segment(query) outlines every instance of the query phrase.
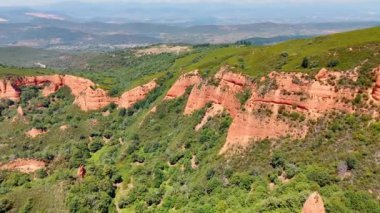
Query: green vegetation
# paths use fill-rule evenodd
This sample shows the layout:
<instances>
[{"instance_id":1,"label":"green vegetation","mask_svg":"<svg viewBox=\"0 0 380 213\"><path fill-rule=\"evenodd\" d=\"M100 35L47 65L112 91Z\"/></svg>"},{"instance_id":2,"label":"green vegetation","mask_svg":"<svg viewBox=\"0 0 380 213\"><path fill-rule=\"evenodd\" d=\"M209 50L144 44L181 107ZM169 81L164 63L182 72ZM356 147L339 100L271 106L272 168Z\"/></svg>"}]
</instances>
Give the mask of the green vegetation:
<instances>
[{"instance_id":1,"label":"green vegetation","mask_svg":"<svg viewBox=\"0 0 380 213\"><path fill-rule=\"evenodd\" d=\"M134 52L129 50L121 51L97 56L92 58L88 62L88 67L84 70L65 71L65 73L82 76L86 78L90 79L100 85L101 88L108 90L111 96L115 96L119 95L124 91L143 84L155 78L158 78L165 74L178 56L173 54L146 55L137 57Z\"/></svg>"},{"instance_id":2,"label":"green vegetation","mask_svg":"<svg viewBox=\"0 0 380 213\"><path fill-rule=\"evenodd\" d=\"M375 55L379 50L379 28L308 39L291 41L267 47L227 45L222 46L206 45L195 46L193 51L182 55L165 54L137 57L128 51L106 53L91 59L88 69L57 71L0 67L1 76L43 74L52 72L67 73L88 77L114 95L155 78L159 85L147 98L128 109L118 109L116 105L110 105L99 111L82 112L73 103L73 98L68 88L63 88L48 97L43 97L38 87L22 87L21 102L0 100L0 162L6 162L18 158L32 158L46 161L49 166L29 175L14 171L0 171L0 212L54 212L58 209L64 212L213 212L298 212L311 192L318 191L322 195L327 212L380 212L380 204L376 197L380 193L379 156L380 121L367 116L356 114L333 113L312 123L307 138L295 140L287 137L275 140L265 140L254 142L248 150L237 155L221 156L217 154L225 142L228 128L232 120L226 113L210 119L204 127L198 131L193 130L204 115L205 109L200 110L189 116L182 116L189 91L183 97L165 102L161 101L166 92L180 74L198 68L204 76L211 76L224 64L234 65L234 70L249 74L256 78L269 72L276 67L284 71L292 70L312 73L324 65L338 70L352 68L362 64L358 82L346 81L340 83L356 87L367 88L373 81L370 70L380 63ZM292 122L301 122L305 120L302 114L281 109L279 115L285 117ZM262 94L275 87L277 83L268 79L258 85ZM24 134L32 128L43 129L46 133L33 139ZM82 181L76 176L79 165L85 165L86 175ZM248 99L250 94L248 90L236 96L243 105ZM354 99L354 104L358 106L368 99L363 93ZM25 115L21 117L17 115L17 107L22 105ZM302 66L304 57L308 59L307 67ZM158 107L155 113L148 112L154 106ZM102 115L106 111L111 113L107 116Z\"/></svg>"},{"instance_id":3,"label":"green vegetation","mask_svg":"<svg viewBox=\"0 0 380 213\"><path fill-rule=\"evenodd\" d=\"M345 70L354 68L366 60L369 63L374 60L378 60L376 54L379 50L380 35L380 27L319 37L315 38L294 40L275 45L262 47L237 46L231 45L227 47L218 47L210 48L206 51L196 52L176 61L175 67L182 68L189 71L199 67L203 71L218 69L221 65L227 64L244 73L254 77L267 74L276 69L280 69L284 71L299 71L313 73L323 67L332 67L335 69ZM244 61L244 67L240 66L239 61ZM301 63L307 58L308 64Z\"/></svg>"},{"instance_id":4,"label":"green vegetation","mask_svg":"<svg viewBox=\"0 0 380 213\"><path fill-rule=\"evenodd\" d=\"M27 68L18 68L14 67L2 66L0 64L0 77L2 78L12 76L27 76L42 75L51 74L55 73L55 71L48 69Z\"/></svg>"}]
</instances>

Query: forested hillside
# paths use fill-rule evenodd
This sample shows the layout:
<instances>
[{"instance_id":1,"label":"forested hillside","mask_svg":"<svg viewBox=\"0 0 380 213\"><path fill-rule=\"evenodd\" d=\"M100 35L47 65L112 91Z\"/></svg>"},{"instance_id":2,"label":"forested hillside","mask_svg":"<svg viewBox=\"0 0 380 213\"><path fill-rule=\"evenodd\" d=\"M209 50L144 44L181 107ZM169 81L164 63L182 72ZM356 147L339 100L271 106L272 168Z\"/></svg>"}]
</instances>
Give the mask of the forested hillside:
<instances>
[{"instance_id":1,"label":"forested hillside","mask_svg":"<svg viewBox=\"0 0 380 213\"><path fill-rule=\"evenodd\" d=\"M78 212L300 212L310 193L319 192L327 212L380 212L380 106L378 90L380 86L380 27L313 38L294 40L264 47L248 45L196 45L181 53L137 54L139 49L134 49L103 53L81 58L81 63L58 69L26 68L0 66L0 212ZM67 79L75 79L75 84Z\"/></svg>"}]
</instances>

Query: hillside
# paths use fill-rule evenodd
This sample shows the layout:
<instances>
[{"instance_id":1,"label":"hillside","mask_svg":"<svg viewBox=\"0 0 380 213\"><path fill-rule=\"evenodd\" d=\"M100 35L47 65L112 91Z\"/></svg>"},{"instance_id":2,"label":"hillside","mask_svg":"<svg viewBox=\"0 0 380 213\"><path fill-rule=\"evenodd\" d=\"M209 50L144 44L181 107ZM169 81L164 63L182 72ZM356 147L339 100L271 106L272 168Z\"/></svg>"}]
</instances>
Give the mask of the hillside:
<instances>
[{"instance_id":1,"label":"hillside","mask_svg":"<svg viewBox=\"0 0 380 213\"><path fill-rule=\"evenodd\" d=\"M81 62L70 63L70 57L66 58L59 68L40 69L34 68L0 67L0 180L0 212L53 212L58 209L65 212L308 212L315 210L330 212L380 212L380 152L379 148L380 126L380 27L312 38L294 40L263 47L247 45L195 45L182 52L160 52L142 55L143 50L158 48L154 47L102 53L77 58Z\"/></svg>"}]
</instances>

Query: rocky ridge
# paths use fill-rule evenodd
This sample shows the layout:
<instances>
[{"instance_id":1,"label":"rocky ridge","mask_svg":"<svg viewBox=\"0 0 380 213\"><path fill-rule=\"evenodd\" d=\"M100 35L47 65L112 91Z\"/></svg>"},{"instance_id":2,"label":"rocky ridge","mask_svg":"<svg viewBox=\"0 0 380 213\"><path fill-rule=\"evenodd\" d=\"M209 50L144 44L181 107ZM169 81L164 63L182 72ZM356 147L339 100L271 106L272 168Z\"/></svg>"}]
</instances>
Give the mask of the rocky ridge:
<instances>
[{"instance_id":1,"label":"rocky ridge","mask_svg":"<svg viewBox=\"0 0 380 213\"><path fill-rule=\"evenodd\" d=\"M355 105L354 101L360 89L339 84L340 80L348 79L353 82L357 81L358 75L356 70L341 72L335 72L323 69L314 77L300 73L287 73L273 72L259 81L255 81L246 76L229 71L229 67L224 67L212 78L207 80L202 78L196 71L182 75L165 96L165 101L182 96L188 87L192 87L184 112L185 116L191 114L195 111L204 108L210 103L216 104L227 111L233 119L228 131L226 142L220 151L220 155L229 151L247 147L256 140L269 139L274 139L282 137L304 138L308 132L310 122L328 114L333 111L341 111L351 113L358 111L377 117L379 110L377 103L380 98L380 67L373 70L373 74L378 78L373 87L361 93L365 96L362 105ZM244 93L250 93L246 101L238 98ZM206 113L204 120L219 113ZM213 111L209 108L206 112ZM202 127L205 121L201 121ZM197 130L201 127L197 126Z\"/></svg>"},{"instance_id":2,"label":"rocky ridge","mask_svg":"<svg viewBox=\"0 0 380 213\"><path fill-rule=\"evenodd\" d=\"M121 97L109 97L104 89L96 88L95 83L87 79L70 75L47 75L43 76L31 76L14 79L0 79L0 98L6 99L10 99L14 101L20 101L20 86L38 86L42 87L42 95L47 96L55 92L62 87L66 86L70 88L72 94L75 98L74 103L79 106L81 110L87 111L92 110L98 110L112 103L116 103L120 107L128 108L139 101L144 99L146 95L158 86L154 80L144 85L135 88L122 94Z\"/></svg>"}]
</instances>

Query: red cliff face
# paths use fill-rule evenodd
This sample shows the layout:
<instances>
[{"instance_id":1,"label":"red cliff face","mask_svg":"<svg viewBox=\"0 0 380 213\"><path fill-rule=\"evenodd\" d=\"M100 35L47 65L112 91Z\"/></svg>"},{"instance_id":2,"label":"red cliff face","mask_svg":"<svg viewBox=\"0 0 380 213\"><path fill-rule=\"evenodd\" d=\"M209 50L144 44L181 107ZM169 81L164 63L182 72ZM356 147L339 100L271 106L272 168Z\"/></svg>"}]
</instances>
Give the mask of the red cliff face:
<instances>
[{"instance_id":1,"label":"red cliff face","mask_svg":"<svg viewBox=\"0 0 380 213\"><path fill-rule=\"evenodd\" d=\"M20 92L12 85L11 81L7 81L7 80L0 79L0 98L7 99L9 99L15 101L19 100Z\"/></svg>"},{"instance_id":2,"label":"red cliff face","mask_svg":"<svg viewBox=\"0 0 380 213\"><path fill-rule=\"evenodd\" d=\"M180 77L174 84L167 93L165 97L165 100L168 100L180 97L181 96L185 93L186 89L192 86L200 84L202 80L201 76L199 75L197 70L195 70L195 71L187 73Z\"/></svg>"},{"instance_id":3,"label":"red cliff face","mask_svg":"<svg viewBox=\"0 0 380 213\"><path fill-rule=\"evenodd\" d=\"M226 68L222 68L215 76L213 80L218 81L217 85L209 82L200 85L194 86L190 94L185 110L184 114L189 114L206 106L210 102L221 105L233 116L236 116L241 106L236 94L243 92L244 88L251 85L249 79L239 74L234 73L226 71Z\"/></svg>"},{"instance_id":4,"label":"red cliff face","mask_svg":"<svg viewBox=\"0 0 380 213\"><path fill-rule=\"evenodd\" d=\"M84 111L100 109L112 103L120 104L120 107L128 108L129 107L138 101L144 99L147 94L157 86L154 80L145 85L136 88L123 94L120 98L107 96L106 91L98 88L95 89L96 85L91 81L87 79L69 75L47 75L45 76L37 76L25 77L14 80L0 80L0 98L9 99L16 101L20 100L20 93L19 88L22 86L43 86L42 95L47 96L55 92L61 87L66 86L70 88L73 96L75 97L74 104L78 105Z\"/></svg>"},{"instance_id":5,"label":"red cliff face","mask_svg":"<svg viewBox=\"0 0 380 213\"><path fill-rule=\"evenodd\" d=\"M128 108L132 106L139 101L143 100L150 92L158 86L156 82L154 80L142 86L139 86L133 89L122 94L121 98L120 96L119 106L124 108Z\"/></svg>"},{"instance_id":6,"label":"red cliff face","mask_svg":"<svg viewBox=\"0 0 380 213\"><path fill-rule=\"evenodd\" d=\"M236 148L244 148L250 145L254 141L269 138L277 138L289 136L295 138L300 138L305 137L308 131L308 120L318 118L334 110L344 111L349 113L354 112L354 108L351 103L358 93L357 89L341 87L336 86L341 78L348 78L356 82L357 76L356 72L333 72L323 69L318 73L315 80L304 74L298 73L281 73L273 72L266 78L255 84L244 75L228 72L226 68L222 68L214 77L214 79L209 81L202 81L194 86L191 92L185 109L184 114L189 114L204 107L210 102L219 105L231 114L233 121L228 131L226 143L220 151L220 155ZM180 83L191 81L189 76L185 75L180 78L180 82L175 84L169 92L181 85L181 91L185 91L188 84ZM251 96L243 106L236 96L246 90L251 90ZM374 88L372 93L375 100L378 89L380 90L380 77ZM169 97L177 97L185 94L181 92ZM204 125L203 121L201 126L197 126L197 130ZM266 89L270 84L272 85L270 89ZM210 113L205 116L210 118Z\"/></svg>"}]
</instances>

